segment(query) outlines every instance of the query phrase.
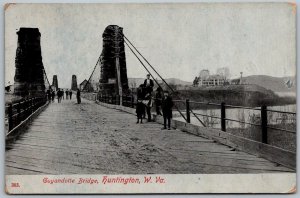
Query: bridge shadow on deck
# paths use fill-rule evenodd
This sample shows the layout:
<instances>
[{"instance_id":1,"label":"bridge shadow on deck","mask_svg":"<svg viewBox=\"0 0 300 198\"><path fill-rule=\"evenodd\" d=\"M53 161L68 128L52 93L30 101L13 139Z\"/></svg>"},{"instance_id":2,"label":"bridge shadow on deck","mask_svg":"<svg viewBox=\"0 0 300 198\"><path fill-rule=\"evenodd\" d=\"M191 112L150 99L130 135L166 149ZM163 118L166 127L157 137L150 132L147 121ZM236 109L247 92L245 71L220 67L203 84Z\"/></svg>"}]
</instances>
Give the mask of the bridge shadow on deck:
<instances>
[{"instance_id":1,"label":"bridge shadow on deck","mask_svg":"<svg viewBox=\"0 0 300 198\"><path fill-rule=\"evenodd\" d=\"M6 151L6 175L21 174L177 174L195 174L246 173L290 172L294 171L264 159L239 151L234 150L228 147L207 139L177 130L161 130L162 125L153 122L142 124L136 124L136 116L127 113L107 108L90 101L83 99L81 104L76 104L76 100L62 100L62 103L52 103L28 126L28 130Z\"/></svg>"}]
</instances>

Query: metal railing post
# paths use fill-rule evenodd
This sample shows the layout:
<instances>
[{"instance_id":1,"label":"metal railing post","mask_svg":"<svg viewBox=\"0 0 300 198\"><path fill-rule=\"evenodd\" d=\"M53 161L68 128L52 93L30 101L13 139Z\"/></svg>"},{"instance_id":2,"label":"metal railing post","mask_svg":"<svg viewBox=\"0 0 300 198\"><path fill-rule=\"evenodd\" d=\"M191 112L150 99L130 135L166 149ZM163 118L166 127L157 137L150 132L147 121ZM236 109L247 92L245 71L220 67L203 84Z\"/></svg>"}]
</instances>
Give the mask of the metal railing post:
<instances>
[{"instance_id":1,"label":"metal railing post","mask_svg":"<svg viewBox=\"0 0 300 198\"><path fill-rule=\"evenodd\" d=\"M190 123L190 104L189 99L186 99L186 113L187 123Z\"/></svg>"},{"instance_id":2,"label":"metal railing post","mask_svg":"<svg viewBox=\"0 0 300 198\"><path fill-rule=\"evenodd\" d=\"M262 143L268 144L268 140L267 125L267 108L264 104L262 107L261 105L261 128L262 132L261 130L262 134Z\"/></svg>"},{"instance_id":3,"label":"metal railing post","mask_svg":"<svg viewBox=\"0 0 300 198\"><path fill-rule=\"evenodd\" d=\"M12 116L13 112L12 104L9 104L8 111L8 117L9 127L9 131L12 130L13 126L13 114Z\"/></svg>"},{"instance_id":4,"label":"metal railing post","mask_svg":"<svg viewBox=\"0 0 300 198\"><path fill-rule=\"evenodd\" d=\"M225 104L223 101L221 104L221 130L226 132L226 109Z\"/></svg>"}]
</instances>

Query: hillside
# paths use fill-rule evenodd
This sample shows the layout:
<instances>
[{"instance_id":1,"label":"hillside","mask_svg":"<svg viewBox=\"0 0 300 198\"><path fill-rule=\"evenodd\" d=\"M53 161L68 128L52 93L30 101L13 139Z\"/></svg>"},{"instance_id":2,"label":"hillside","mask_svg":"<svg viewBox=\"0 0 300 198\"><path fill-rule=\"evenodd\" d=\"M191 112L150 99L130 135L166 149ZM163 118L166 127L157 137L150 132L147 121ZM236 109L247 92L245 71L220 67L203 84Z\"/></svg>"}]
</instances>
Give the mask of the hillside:
<instances>
[{"instance_id":1,"label":"hillside","mask_svg":"<svg viewBox=\"0 0 300 198\"><path fill-rule=\"evenodd\" d=\"M264 75L253 75L251 76L243 77L243 83L246 84L255 84L265 88L271 90L275 92L295 92L296 90L296 88L295 77L275 77ZM290 86L292 87L288 87L287 83L289 80L294 83Z\"/></svg>"}]
</instances>

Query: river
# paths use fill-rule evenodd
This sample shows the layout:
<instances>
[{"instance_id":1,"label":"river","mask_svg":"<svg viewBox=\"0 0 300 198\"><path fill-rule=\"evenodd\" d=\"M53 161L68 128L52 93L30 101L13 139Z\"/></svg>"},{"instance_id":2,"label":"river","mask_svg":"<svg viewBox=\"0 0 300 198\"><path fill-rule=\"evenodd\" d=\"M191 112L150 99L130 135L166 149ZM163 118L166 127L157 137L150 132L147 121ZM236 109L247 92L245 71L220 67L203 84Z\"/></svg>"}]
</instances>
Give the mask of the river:
<instances>
[{"instance_id":1,"label":"river","mask_svg":"<svg viewBox=\"0 0 300 198\"><path fill-rule=\"evenodd\" d=\"M258 110L249 109L233 108L226 108L226 118L240 121L248 123L260 124L260 118L261 114L260 107L257 107ZM296 115L294 114L281 113L268 111L268 124L273 125L289 124L292 123L296 125ZM220 129L220 119L207 117L208 116L203 116L199 115L198 117L204 122L206 126ZM267 109L272 110L296 113L296 104L291 105L275 106L268 106ZM217 117L221 117L221 113L220 109L203 109L199 110L193 110L194 113L197 113ZM249 126L249 124L242 123L226 120L226 128L245 128ZM203 126L192 113L191 112L191 123L196 125ZM174 119L184 121L184 120L177 111L174 110Z\"/></svg>"}]
</instances>

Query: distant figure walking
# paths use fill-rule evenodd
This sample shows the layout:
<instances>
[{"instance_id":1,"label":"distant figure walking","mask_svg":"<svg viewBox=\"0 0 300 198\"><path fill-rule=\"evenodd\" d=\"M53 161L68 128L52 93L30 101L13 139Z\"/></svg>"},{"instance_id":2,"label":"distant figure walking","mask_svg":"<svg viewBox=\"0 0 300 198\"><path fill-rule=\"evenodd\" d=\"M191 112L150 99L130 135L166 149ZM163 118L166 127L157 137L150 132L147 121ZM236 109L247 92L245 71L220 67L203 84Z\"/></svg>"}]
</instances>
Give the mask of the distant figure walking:
<instances>
[{"instance_id":1,"label":"distant figure walking","mask_svg":"<svg viewBox=\"0 0 300 198\"><path fill-rule=\"evenodd\" d=\"M68 101L69 97L69 93L68 88L65 93L66 93L66 98Z\"/></svg>"},{"instance_id":2,"label":"distant figure walking","mask_svg":"<svg viewBox=\"0 0 300 198\"><path fill-rule=\"evenodd\" d=\"M53 90L51 94L52 103L53 101L54 103L55 95L55 91Z\"/></svg>"},{"instance_id":3,"label":"distant figure walking","mask_svg":"<svg viewBox=\"0 0 300 198\"><path fill-rule=\"evenodd\" d=\"M145 112L145 107L142 101L143 100L138 99L137 102L136 110L137 118L137 123L139 123L139 119L141 124L144 122L142 122L143 120L143 116Z\"/></svg>"},{"instance_id":4,"label":"distant figure walking","mask_svg":"<svg viewBox=\"0 0 300 198\"><path fill-rule=\"evenodd\" d=\"M78 88L77 90L77 103L80 104L81 102L80 90Z\"/></svg>"},{"instance_id":5,"label":"distant figure walking","mask_svg":"<svg viewBox=\"0 0 300 198\"><path fill-rule=\"evenodd\" d=\"M155 98L156 114L158 115L162 115L161 111L160 108L161 110L162 96L162 90L159 86L156 90Z\"/></svg>"},{"instance_id":6,"label":"distant figure walking","mask_svg":"<svg viewBox=\"0 0 300 198\"><path fill-rule=\"evenodd\" d=\"M64 101L64 93L65 93L63 89L61 91L61 96Z\"/></svg>"},{"instance_id":7,"label":"distant figure walking","mask_svg":"<svg viewBox=\"0 0 300 198\"><path fill-rule=\"evenodd\" d=\"M145 91L144 84L142 84L138 87L137 92L137 100L139 100L143 102L143 101L145 98ZM143 112L142 117L144 120L145 118L146 106L147 105L143 103L143 108L145 109L141 112Z\"/></svg>"},{"instance_id":8,"label":"distant figure walking","mask_svg":"<svg viewBox=\"0 0 300 198\"><path fill-rule=\"evenodd\" d=\"M169 92L168 91L164 91L164 96L162 102L162 107L164 122L164 128L161 129L166 129L167 122L166 124L167 120L168 122L168 130L170 130L171 126L172 110L172 108L174 104L172 99L169 95Z\"/></svg>"},{"instance_id":9,"label":"distant figure walking","mask_svg":"<svg viewBox=\"0 0 300 198\"><path fill-rule=\"evenodd\" d=\"M70 101L72 98L72 90L69 91Z\"/></svg>"},{"instance_id":10,"label":"distant figure walking","mask_svg":"<svg viewBox=\"0 0 300 198\"><path fill-rule=\"evenodd\" d=\"M59 88L57 92L58 103L62 103L61 102L63 91L62 92Z\"/></svg>"}]
</instances>

